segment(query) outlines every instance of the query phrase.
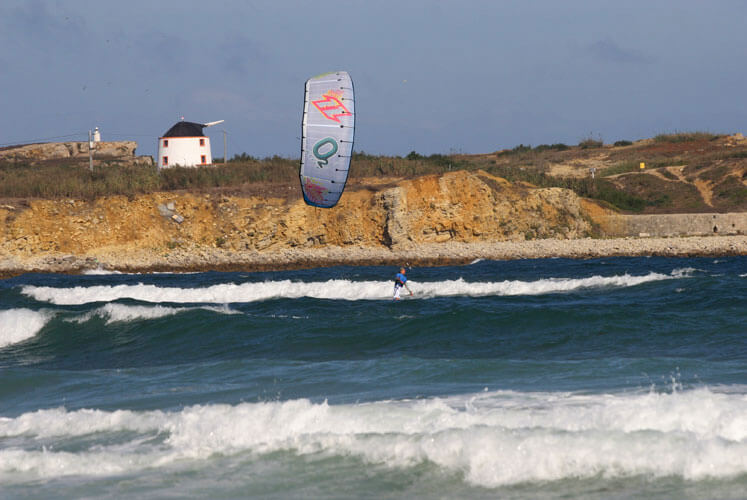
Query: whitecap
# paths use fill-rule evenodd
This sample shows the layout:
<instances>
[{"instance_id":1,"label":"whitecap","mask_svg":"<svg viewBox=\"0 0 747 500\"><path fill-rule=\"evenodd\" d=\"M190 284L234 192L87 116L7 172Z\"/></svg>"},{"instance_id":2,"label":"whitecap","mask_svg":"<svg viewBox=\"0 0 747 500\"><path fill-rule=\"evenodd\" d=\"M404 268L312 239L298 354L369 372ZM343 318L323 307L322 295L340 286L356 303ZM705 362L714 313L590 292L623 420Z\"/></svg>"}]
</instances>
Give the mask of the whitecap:
<instances>
[{"instance_id":1,"label":"whitecap","mask_svg":"<svg viewBox=\"0 0 747 500\"><path fill-rule=\"evenodd\" d=\"M117 275L122 274L120 271L104 269L102 268L97 268L95 269L90 269L83 271L83 275L101 276L112 275Z\"/></svg>"},{"instance_id":2,"label":"whitecap","mask_svg":"<svg viewBox=\"0 0 747 500\"><path fill-rule=\"evenodd\" d=\"M169 307L157 305L153 306L147 306L131 305L115 303L109 303L85 314L65 320L71 322L84 323L95 317L106 318L106 324L110 324L118 322L127 322L156 319L174 315L188 311L199 310L206 310L222 314L241 314L241 312L231 309L227 306L217 307Z\"/></svg>"},{"instance_id":3,"label":"whitecap","mask_svg":"<svg viewBox=\"0 0 747 500\"><path fill-rule=\"evenodd\" d=\"M17 343L22 342L35 336L46 324L52 317L51 313L21 308L0 311L0 348Z\"/></svg>"},{"instance_id":4,"label":"whitecap","mask_svg":"<svg viewBox=\"0 0 747 500\"><path fill-rule=\"evenodd\" d=\"M216 455L291 453L298 455L356 457L367 463L401 469L430 463L449 473L462 474L467 482L487 488L536 481L640 475L656 477L679 477L685 480L738 477L747 473L747 395L703 389L665 393L608 394L485 392L440 398L335 405L298 400L253 403L196 405L173 412L87 409L68 411L63 408L42 410L0 420L0 437L16 444L0 449L0 476L10 479L19 471L44 479L70 475L90 476L129 473L155 467L168 467L185 460L207 460ZM62 442L85 436L76 451L38 450L37 441ZM120 440L107 440L111 433L118 433ZM127 443L120 443L123 433L129 435Z\"/></svg>"},{"instance_id":5,"label":"whitecap","mask_svg":"<svg viewBox=\"0 0 747 500\"><path fill-rule=\"evenodd\" d=\"M306 282L282 280L239 284L229 283L200 288L161 287L153 284L83 286L68 288L44 287L27 285L22 288L22 293L35 299L61 305L76 305L97 302L111 302L122 298L154 303L213 303L224 304L286 298L294 299L303 297L339 300L378 300L391 298L391 282L332 280L321 282ZM692 269L678 269L667 275L653 272L645 275L594 276L585 278L550 278L533 281L510 280L494 282L470 282L463 279L429 282L408 281L416 299L451 296L488 296L539 295L597 288L629 287L656 281L689 277Z\"/></svg>"}]
</instances>

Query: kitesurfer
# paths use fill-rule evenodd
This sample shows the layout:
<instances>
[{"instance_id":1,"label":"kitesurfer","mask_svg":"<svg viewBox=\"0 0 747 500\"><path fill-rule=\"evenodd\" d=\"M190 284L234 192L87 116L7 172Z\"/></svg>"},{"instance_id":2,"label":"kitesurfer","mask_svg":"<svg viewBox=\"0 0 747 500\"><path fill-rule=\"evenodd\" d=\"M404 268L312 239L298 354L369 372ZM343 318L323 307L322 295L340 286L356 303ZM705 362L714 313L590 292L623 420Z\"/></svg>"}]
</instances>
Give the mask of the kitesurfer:
<instances>
[{"instance_id":1,"label":"kitesurfer","mask_svg":"<svg viewBox=\"0 0 747 500\"><path fill-rule=\"evenodd\" d=\"M412 297L413 294L411 290L410 290L406 283L408 278L405 275L406 272L404 268L400 268L400 272L396 274L394 285L394 300L400 300L400 291L402 287L406 288L409 293Z\"/></svg>"}]
</instances>

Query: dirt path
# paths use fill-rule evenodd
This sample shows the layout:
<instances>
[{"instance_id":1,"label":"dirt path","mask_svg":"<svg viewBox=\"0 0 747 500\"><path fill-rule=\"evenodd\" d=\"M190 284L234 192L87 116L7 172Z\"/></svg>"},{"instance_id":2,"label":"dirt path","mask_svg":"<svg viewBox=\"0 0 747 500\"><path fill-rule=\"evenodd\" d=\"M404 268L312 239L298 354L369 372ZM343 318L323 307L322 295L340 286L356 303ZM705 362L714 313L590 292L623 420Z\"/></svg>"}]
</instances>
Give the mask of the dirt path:
<instances>
[{"instance_id":1,"label":"dirt path","mask_svg":"<svg viewBox=\"0 0 747 500\"><path fill-rule=\"evenodd\" d=\"M712 183L713 182L697 178L692 182L698 190L704 201L708 205L712 207L712 200L713 194L712 187Z\"/></svg>"},{"instance_id":2,"label":"dirt path","mask_svg":"<svg viewBox=\"0 0 747 500\"><path fill-rule=\"evenodd\" d=\"M666 167L666 170L676 176L681 182L693 184L696 187L704 201L707 205L712 207L712 199L713 195L712 186L712 182L696 178L691 183L683 174L683 170L686 166L676 166L674 167Z\"/></svg>"},{"instance_id":3,"label":"dirt path","mask_svg":"<svg viewBox=\"0 0 747 500\"><path fill-rule=\"evenodd\" d=\"M683 173L684 166L671 166L667 167L662 167L654 169L648 169L643 173L654 176L662 180L669 182L681 182L686 184L690 184L695 186L706 205L713 207L712 202L713 195L712 182L697 178L693 180L687 179ZM630 174L630 172L627 172L607 177L611 179ZM675 176L677 179L675 180L663 174L662 171L665 171Z\"/></svg>"}]
</instances>

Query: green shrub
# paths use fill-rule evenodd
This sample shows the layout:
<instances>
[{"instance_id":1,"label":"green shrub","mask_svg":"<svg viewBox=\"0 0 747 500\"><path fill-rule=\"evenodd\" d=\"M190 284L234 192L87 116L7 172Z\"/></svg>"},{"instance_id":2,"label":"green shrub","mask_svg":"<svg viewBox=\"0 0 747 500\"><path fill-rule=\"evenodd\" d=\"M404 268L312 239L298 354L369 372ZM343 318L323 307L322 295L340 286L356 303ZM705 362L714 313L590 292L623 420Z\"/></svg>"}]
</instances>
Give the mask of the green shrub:
<instances>
[{"instance_id":1,"label":"green shrub","mask_svg":"<svg viewBox=\"0 0 747 500\"><path fill-rule=\"evenodd\" d=\"M569 149L569 146L562 143L558 143L550 145L544 144L538 146L534 148L534 151L539 152L554 150L557 151L563 151Z\"/></svg>"},{"instance_id":2,"label":"green shrub","mask_svg":"<svg viewBox=\"0 0 747 500\"><path fill-rule=\"evenodd\" d=\"M231 162L253 162L258 160L254 157L244 152L240 154L236 154L228 161ZM214 161L214 163L218 163L216 162Z\"/></svg>"},{"instance_id":3,"label":"green shrub","mask_svg":"<svg viewBox=\"0 0 747 500\"><path fill-rule=\"evenodd\" d=\"M625 173L637 171L640 169L639 162L633 161L624 161L616 164L603 170L602 175L605 176L610 176Z\"/></svg>"},{"instance_id":4,"label":"green shrub","mask_svg":"<svg viewBox=\"0 0 747 500\"><path fill-rule=\"evenodd\" d=\"M435 165L443 167L449 167L452 163L452 159L446 155L438 154L433 154L427 157L427 161Z\"/></svg>"},{"instance_id":5,"label":"green shrub","mask_svg":"<svg viewBox=\"0 0 747 500\"><path fill-rule=\"evenodd\" d=\"M602 180L598 185L595 195L590 197L598 199L607 202L616 207L623 210L635 212L641 212L648 203L644 199L628 193L619 189L612 184Z\"/></svg>"},{"instance_id":6,"label":"green shrub","mask_svg":"<svg viewBox=\"0 0 747 500\"><path fill-rule=\"evenodd\" d=\"M669 171L670 170L660 170L660 174L669 179L674 181L678 181L679 179L676 175Z\"/></svg>"},{"instance_id":7,"label":"green shrub","mask_svg":"<svg viewBox=\"0 0 747 500\"><path fill-rule=\"evenodd\" d=\"M683 160L678 157L673 157L675 158L670 158L658 161L646 162L646 168L659 168L673 166L680 166L683 164Z\"/></svg>"},{"instance_id":8,"label":"green shrub","mask_svg":"<svg viewBox=\"0 0 747 500\"><path fill-rule=\"evenodd\" d=\"M729 170L725 165L720 165L722 166L717 166L700 173L699 178L713 182L717 182L724 178L727 174Z\"/></svg>"},{"instance_id":9,"label":"green shrub","mask_svg":"<svg viewBox=\"0 0 747 500\"><path fill-rule=\"evenodd\" d=\"M707 132L697 131L695 132L678 132L670 134L660 134L654 137L654 141L658 143L676 143L698 141L712 140L717 138L720 136Z\"/></svg>"},{"instance_id":10,"label":"green shrub","mask_svg":"<svg viewBox=\"0 0 747 500\"><path fill-rule=\"evenodd\" d=\"M619 146L617 147L624 146L629 146L633 144L633 142L626 140L619 140L621 141L616 141L614 144L614 146Z\"/></svg>"},{"instance_id":11,"label":"green shrub","mask_svg":"<svg viewBox=\"0 0 747 500\"><path fill-rule=\"evenodd\" d=\"M350 161L370 161L378 158L378 157L368 154L363 151L358 152L354 151L353 150L352 156L352 160Z\"/></svg>"},{"instance_id":12,"label":"green shrub","mask_svg":"<svg viewBox=\"0 0 747 500\"><path fill-rule=\"evenodd\" d=\"M523 153L532 151L532 146L530 145L525 145L521 144L517 146L510 150L510 153Z\"/></svg>"},{"instance_id":13,"label":"green shrub","mask_svg":"<svg viewBox=\"0 0 747 500\"><path fill-rule=\"evenodd\" d=\"M577 145L582 149L600 148L604 145L602 140L598 140L591 137L583 140Z\"/></svg>"},{"instance_id":14,"label":"green shrub","mask_svg":"<svg viewBox=\"0 0 747 500\"><path fill-rule=\"evenodd\" d=\"M672 205L672 200L669 194L664 194L661 196L649 203L650 205L659 207Z\"/></svg>"}]
</instances>

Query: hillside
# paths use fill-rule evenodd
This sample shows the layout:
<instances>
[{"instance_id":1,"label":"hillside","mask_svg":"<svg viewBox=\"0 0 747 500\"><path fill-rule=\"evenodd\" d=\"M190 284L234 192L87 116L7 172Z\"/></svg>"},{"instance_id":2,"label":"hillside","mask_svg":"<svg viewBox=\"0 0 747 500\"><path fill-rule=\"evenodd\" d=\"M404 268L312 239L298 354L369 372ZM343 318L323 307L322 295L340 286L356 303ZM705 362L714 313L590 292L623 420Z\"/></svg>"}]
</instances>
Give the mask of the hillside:
<instances>
[{"instance_id":1,"label":"hillside","mask_svg":"<svg viewBox=\"0 0 747 500\"><path fill-rule=\"evenodd\" d=\"M495 153L462 157L466 162L499 174L503 173L509 178L533 180L542 185L558 185L564 183L582 196L597 198L603 188L612 187L626 195L627 200L620 198L619 208L641 213L747 212L747 141L742 134L719 136L703 133L663 135L629 144L622 140L620 145L603 145L591 140L580 146L566 149L561 145L516 148ZM592 182L590 169L595 169L595 178ZM644 163L645 169L640 169L640 163Z\"/></svg>"},{"instance_id":2,"label":"hillside","mask_svg":"<svg viewBox=\"0 0 747 500\"><path fill-rule=\"evenodd\" d=\"M376 156L358 152L353 154L348 190L366 189L430 174L438 174L460 170L481 170L514 182L528 183L537 187L558 187L571 189L579 196L596 200L612 209L628 213L664 213L747 212L747 140L740 134L721 136L704 133L666 134L633 143L622 141L610 146L591 139L574 146L560 144L517 147L488 154L423 156L415 152L403 157ZM244 154L235 156L227 163L205 168L172 168L158 172L149 157L135 156L136 143L100 143L94 159L94 173L88 170L87 143L56 143L0 148L0 199L16 202L37 198L48 199L70 198L92 200L102 196L120 195L131 196L148 193L181 191L248 196L282 197L291 200L300 196L297 159L276 157L258 159ZM643 161L646 169L638 168ZM594 180L590 171L595 170Z\"/></svg>"},{"instance_id":3,"label":"hillside","mask_svg":"<svg viewBox=\"0 0 747 500\"><path fill-rule=\"evenodd\" d=\"M747 252L747 141L741 136L695 135L667 136L624 145L528 146L482 155L379 157L357 152L351 165L351 177L339 205L332 209L313 208L301 201L297 161L275 157L260 160L244 156L225 165L203 168L176 168L159 171L128 148L127 155L101 160L90 173L87 159L73 153L62 159L22 159L0 165L0 275L32 270L67 271L99 267L129 270L255 268L259 265L269 268L339 262L390 262L406 257L410 262L466 262L473 258L507 258L548 256L647 255L651 252L670 255L743 254ZM632 237L666 237L650 244L603 243L588 238ZM690 241L678 247L665 238L675 236L702 236L725 235L719 244ZM495 243L539 243L519 248L495 247ZM568 245L543 243L568 241Z\"/></svg>"}]
</instances>

